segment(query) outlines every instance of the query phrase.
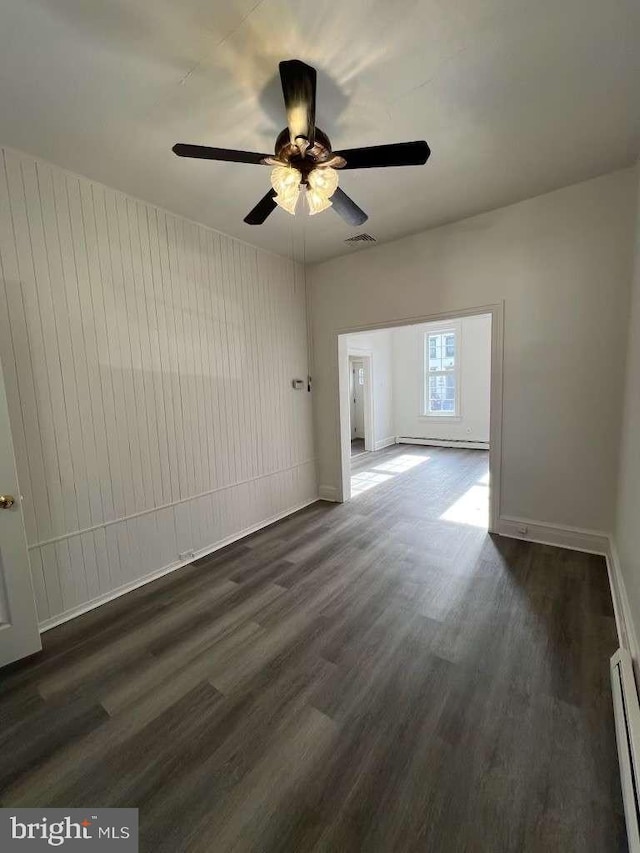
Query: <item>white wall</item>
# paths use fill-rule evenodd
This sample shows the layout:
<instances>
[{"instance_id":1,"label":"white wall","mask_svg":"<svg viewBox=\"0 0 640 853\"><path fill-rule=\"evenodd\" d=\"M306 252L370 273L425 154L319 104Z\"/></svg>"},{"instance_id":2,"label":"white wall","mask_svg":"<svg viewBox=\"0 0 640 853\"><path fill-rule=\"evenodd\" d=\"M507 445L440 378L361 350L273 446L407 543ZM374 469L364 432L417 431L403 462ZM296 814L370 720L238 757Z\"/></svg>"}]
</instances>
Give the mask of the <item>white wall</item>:
<instances>
[{"instance_id":1,"label":"white wall","mask_svg":"<svg viewBox=\"0 0 640 853\"><path fill-rule=\"evenodd\" d=\"M304 279L291 262L261 251L35 159L6 150L0 158L0 356L4 370L39 616L44 623L176 563L181 552L203 550L317 496L309 393L291 389L291 379L307 377L307 352Z\"/></svg>"},{"instance_id":2,"label":"white wall","mask_svg":"<svg viewBox=\"0 0 640 853\"><path fill-rule=\"evenodd\" d=\"M619 565L630 612L625 614L632 624L626 628L635 629L635 638L640 637L640 165L636 171L638 190L638 213L635 232L636 246L632 285L632 300L630 314L630 330L627 357L625 401L622 428L617 508L614 539L619 559ZM639 651L632 638L632 652L637 655Z\"/></svg>"},{"instance_id":3,"label":"white wall","mask_svg":"<svg viewBox=\"0 0 640 853\"><path fill-rule=\"evenodd\" d=\"M504 302L504 361L502 514L593 530L612 530L623 385L621 358L626 343L635 200L635 175L627 169L463 221L317 265L311 269L315 391L314 398L320 484L340 489L337 402L337 332Z\"/></svg>"},{"instance_id":4,"label":"white wall","mask_svg":"<svg viewBox=\"0 0 640 853\"><path fill-rule=\"evenodd\" d=\"M395 441L395 430L393 408L393 395L392 332L388 330L380 330L365 334L359 333L347 336L346 341L349 354L364 353L371 353L372 359L374 414L374 438L376 450Z\"/></svg>"},{"instance_id":5,"label":"white wall","mask_svg":"<svg viewBox=\"0 0 640 853\"><path fill-rule=\"evenodd\" d=\"M491 336L491 315L480 315L460 318L455 323L458 332L459 386L459 417L423 416L424 357L424 335L433 329L453 327L451 322L398 327L392 331L393 380L393 404L396 434L401 437L482 442L489 443Z\"/></svg>"}]
</instances>

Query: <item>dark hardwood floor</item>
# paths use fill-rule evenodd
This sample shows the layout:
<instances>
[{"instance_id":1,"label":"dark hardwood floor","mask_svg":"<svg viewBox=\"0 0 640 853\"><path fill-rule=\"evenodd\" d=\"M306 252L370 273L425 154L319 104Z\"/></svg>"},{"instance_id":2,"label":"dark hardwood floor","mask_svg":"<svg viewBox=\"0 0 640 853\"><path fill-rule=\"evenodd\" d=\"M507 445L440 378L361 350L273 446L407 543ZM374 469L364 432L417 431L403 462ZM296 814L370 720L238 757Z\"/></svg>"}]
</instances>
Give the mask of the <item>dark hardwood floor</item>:
<instances>
[{"instance_id":1,"label":"dark hardwood floor","mask_svg":"<svg viewBox=\"0 0 640 853\"><path fill-rule=\"evenodd\" d=\"M347 505L319 503L263 531L45 634L43 654L0 673L0 783L3 806L139 806L142 851L577 851L626 850L607 661L618 645L603 558L490 536L480 527L488 464L486 452L398 446L364 458L353 474L368 485Z\"/></svg>"},{"instance_id":2,"label":"dark hardwood floor","mask_svg":"<svg viewBox=\"0 0 640 853\"><path fill-rule=\"evenodd\" d=\"M365 451L365 443L363 438L355 438L351 440L351 457L355 457L364 453Z\"/></svg>"}]
</instances>

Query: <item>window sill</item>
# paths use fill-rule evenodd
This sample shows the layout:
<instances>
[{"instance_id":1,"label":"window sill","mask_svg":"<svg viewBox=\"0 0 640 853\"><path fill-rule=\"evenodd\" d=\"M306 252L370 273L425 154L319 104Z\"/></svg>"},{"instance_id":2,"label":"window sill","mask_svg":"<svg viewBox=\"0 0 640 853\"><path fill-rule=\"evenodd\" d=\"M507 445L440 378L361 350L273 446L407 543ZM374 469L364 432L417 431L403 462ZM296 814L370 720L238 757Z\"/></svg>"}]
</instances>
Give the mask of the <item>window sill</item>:
<instances>
[{"instance_id":1,"label":"window sill","mask_svg":"<svg viewBox=\"0 0 640 853\"><path fill-rule=\"evenodd\" d=\"M453 423L462 421L462 415L448 415L432 414L428 415L423 413L418 416L418 419L422 421L436 422L449 423Z\"/></svg>"}]
</instances>

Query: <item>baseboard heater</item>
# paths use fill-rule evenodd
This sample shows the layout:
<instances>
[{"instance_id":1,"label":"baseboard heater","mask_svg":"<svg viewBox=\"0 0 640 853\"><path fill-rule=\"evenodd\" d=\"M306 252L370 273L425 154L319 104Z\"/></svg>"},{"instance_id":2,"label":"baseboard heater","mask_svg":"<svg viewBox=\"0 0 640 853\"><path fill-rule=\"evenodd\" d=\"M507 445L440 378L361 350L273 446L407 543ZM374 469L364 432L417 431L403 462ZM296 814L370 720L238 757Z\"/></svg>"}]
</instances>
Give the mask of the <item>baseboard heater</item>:
<instances>
[{"instance_id":1,"label":"baseboard heater","mask_svg":"<svg viewBox=\"0 0 640 853\"><path fill-rule=\"evenodd\" d=\"M631 656L627 650L621 648L612 657L610 663L616 734L628 843L630 853L640 853L640 803L639 798L640 784L640 709Z\"/></svg>"},{"instance_id":2,"label":"baseboard heater","mask_svg":"<svg viewBox=\"0 0 640 853\"><path fill-rule=\"evenodd\" d=\"M411 444L435 446L450 447L458 447L466 449L475 449L490 450L489 442L485 442L466 439L445 439L418 437L402 436L398 436L396 440L397 444Z\"/></svg>"}]
</instances>

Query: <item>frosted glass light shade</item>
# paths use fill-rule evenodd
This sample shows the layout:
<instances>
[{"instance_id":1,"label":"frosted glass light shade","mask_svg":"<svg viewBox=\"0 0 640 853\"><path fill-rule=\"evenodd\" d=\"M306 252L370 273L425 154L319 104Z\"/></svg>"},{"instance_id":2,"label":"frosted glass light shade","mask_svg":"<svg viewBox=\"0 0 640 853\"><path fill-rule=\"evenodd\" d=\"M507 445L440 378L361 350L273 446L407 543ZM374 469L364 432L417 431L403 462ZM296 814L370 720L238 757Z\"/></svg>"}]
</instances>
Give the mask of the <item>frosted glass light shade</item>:
<instances>
[{"instance_id":1,"label":"frosted glass light shade","mask_svg":"<svg viewBox=\"0 0 640 853\"><path fill-rule=\"evenodd\" d=\"M274 201L283 209L290 214L294 215L300 192L299 186L297 186L292 189L288 189L284 193L275 196Z\"/></svg>"},{"instance_id":2,"label":"frosted glass light shade","mask_svg":"<svg viewBox=\"0 0 640 853\"><path fill-rule=\"evenodd\" d=\"M336 190L338 185L338 174L335 169L329 167L325 168L314 168L307 177L308 185L305 192L310 215L322 212L332 206L330 198ZM295 212L300 193L302 174L300 170L288 165L275 166L271 173L271 182L276 194L274 200L284 210L293 215Z\"/></svg>"},{"instance_id":3,"label":"frosted glass light shade","mask_svg":"<svg viewBox=\"0 0 640 853\"><path fill-rule=\"evenodd\" d=\"M338 187L338 172L329 166L324 168L316 168L311 171L308 177L308 182L310 187L323 195L327 199L331 197Z\"/></svg>"},{"instance_id":4,"label":"frosted glass light shade","mask_svg":"<svg viewBox=\"0 0 640 853\"><path fill-rule=\"evenodd\" d=\"M299 188L302 176L299 170L289 166L276 166L271 173L271 183L278 196L287 197L292 194Z\"/></svg>"},{"instance_id":5,"label":"frosted glass light shade","mask_svg":"<svg viewBox=\"0 0 640 853\"><path fill-rule=\"evenodd\" d=\"M313 188L309 188L306 193L306 198L309 209L309 214L314 215L328 209L332 204L329 198L323 193Z\"/></svg>"}]
</instances>

